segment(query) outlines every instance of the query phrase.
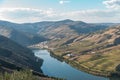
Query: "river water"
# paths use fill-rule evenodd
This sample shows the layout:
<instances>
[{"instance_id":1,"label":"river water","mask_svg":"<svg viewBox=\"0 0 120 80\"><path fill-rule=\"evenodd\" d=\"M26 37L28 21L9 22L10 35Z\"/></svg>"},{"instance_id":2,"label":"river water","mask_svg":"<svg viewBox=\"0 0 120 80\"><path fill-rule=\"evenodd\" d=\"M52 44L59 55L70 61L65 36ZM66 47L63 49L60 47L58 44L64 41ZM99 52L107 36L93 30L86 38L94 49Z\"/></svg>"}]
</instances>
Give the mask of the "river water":
<instances>
[{"instance_id":1,"label":"river water","mask_svg":"<svg viewBox=\"0 0 120 80\"><path fill-rule=\"evenodd\" d=\"M32 51L36 54L34 55L41 58L44 60L43 63L43 64L41 68L44 74L50 76L62 78L69 80L120 80L120 79L113 79L115 78L110 79L102 77L96 76L83 72L72 67L68 64L64 62L62 62L50 56L50 53L46 50L34 50Z\"/></svg>"}]
</instances>

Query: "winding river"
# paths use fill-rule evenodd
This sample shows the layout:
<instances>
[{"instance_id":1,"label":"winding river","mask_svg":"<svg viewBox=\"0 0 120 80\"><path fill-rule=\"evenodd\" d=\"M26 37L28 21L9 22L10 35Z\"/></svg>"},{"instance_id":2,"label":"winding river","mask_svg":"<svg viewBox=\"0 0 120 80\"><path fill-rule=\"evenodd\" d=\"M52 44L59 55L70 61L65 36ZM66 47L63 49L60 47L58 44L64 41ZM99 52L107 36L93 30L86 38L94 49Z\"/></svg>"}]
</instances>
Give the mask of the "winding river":
<instances>
[{"instance_id":1,"label":"winding river","mask_svg":"<svg viewBox=\"0 0 120 80\"><path fill-rule=\"evenodd\" d=\"M34 55L41 58L44 60L43 64L41 68L43 72L45 75L57 77L62 78L69 80L117 80L115 79L110 79L102 77L96 76L83 72L72 67L66 63L65 62L61 62L58 60L50 56L50 53L46 50L34 50L32 51L36 54Z\"/></svg>"}]
</instances>

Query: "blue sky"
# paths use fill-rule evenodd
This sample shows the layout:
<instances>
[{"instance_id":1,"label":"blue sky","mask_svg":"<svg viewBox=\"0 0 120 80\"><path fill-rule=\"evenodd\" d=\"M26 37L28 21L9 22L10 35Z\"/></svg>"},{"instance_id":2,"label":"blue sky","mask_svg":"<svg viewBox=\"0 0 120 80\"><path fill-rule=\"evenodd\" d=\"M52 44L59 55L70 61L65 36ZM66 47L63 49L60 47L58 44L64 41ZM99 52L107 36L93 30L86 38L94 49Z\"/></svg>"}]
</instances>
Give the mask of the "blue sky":
<instances>
[{"instance_id":1,"label":"blue sky","mask_svg":"<svg viewBox=\"0 0 120 80\"><path fill-rule=\"evenodd\" d=\"M94 1L86 0L0 0L0 4L1 2L2 6L7 7L25 7L29 8L27 7L32 8L41 8L39 9L43 8L41 9L48 8L52 8L56 9L63 10L63 8L70 10L71 9L72 10L89 9L100 8L104 8L102 2L104 0L92 0ZM59 3L62 2L61 4Z\"/></svg>"},{"instance_id":2,"label":"blue sky","mask_svg":"<svg viewBox=\"0 0 120 80\"><path fill-rule=\"evenodd\" d=\"M77 20L82 21L95 23L108 22L120 22L120 0L0 0L0 20L5 20L20 23L31 22L48 21L53 21L67 19Z\"/></svg>"}]
</instances>

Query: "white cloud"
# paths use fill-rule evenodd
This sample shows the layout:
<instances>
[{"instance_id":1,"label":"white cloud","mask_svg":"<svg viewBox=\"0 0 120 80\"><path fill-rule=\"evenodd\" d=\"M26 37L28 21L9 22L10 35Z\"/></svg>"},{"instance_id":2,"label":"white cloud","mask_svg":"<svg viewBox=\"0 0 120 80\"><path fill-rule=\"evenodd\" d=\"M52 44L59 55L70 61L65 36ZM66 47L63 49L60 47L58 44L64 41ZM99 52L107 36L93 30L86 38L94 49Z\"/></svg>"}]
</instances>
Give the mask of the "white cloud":
<instances>
[{"instance_id":1,"label":"white cloud","mask_svg":"<svg viewBox=\"0 0 120 80\"><path fill-rule=\"evenodd\" d=\"M70 1L66 0L60 0L59 3L61 4L70 3Z\"/></svg>"},{"instance_id":2,"label":"white cloud","mask_svg":"<svg viewBox=\"0 0 120 80\"><path fill-rule=\"evenodd\" d=\"M116 10L83 10L81 11L77 11L65 13L62 14L62 16L66 16L68 18L75 20L79 20L87 22L119 22L120 16L120 11Z\"/></svg>"},{"instance_id":3,"label":"white cloud","mask_svg":"<svg viewBox=\"0 0 120 80\"><path fill-rule=\"evenodd\" d=\"M45 10L40 9L24 8L0 8L0 19L10 21L22 23L25 22L34 22L50 20L51 22L51 20L55 20L70 19L83 21L88 22L119 22L120 18L120 11L118 10L82 10L78 11L64 12L58 12L52 9L52 8Z\"/></svg>"},{"instance_id":4,"label":"white cloud","mask_svg":"<svg viewBox=\"0 0 120 80\"><path fill-rule=\"evenodd\" d=\"M102 4L105 4L107 8L118 9L120 9L120 0L107 0L102 2L104 3Z\"/></svg>"},{"instance_id":5,"label":"white cloud","mask_svg":"<svg viewBox=\"0 0 120 80\"><path fill-rule=\"evenodd\" d=\"M54 15L54 10L50 8L51 9L45 10L36 9L26 8L0 8L0 19L5 20L13 21L18 22L34 22L35 21L46 20L54 16L55 14Z\"/></svg>"}]
</instances>

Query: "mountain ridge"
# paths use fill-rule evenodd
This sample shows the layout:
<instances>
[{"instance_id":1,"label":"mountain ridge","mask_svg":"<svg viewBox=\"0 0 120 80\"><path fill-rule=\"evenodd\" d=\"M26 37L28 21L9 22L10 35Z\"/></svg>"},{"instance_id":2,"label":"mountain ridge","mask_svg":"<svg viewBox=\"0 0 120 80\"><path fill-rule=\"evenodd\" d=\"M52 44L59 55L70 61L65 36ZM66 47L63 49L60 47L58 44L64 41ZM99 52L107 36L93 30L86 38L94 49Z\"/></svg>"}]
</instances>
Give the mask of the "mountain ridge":
<instances>
[{"instance_id":1,"label":"mountain ridge","mask_svg":"<svg viewBox=\"0 0 120 80\"><path fill-rule=\"evenodd\" d=\"M1 33L0 34L7 37L24 46L27 46L39 43L43 41L46 41L50 39L61 39L66 37L70 38L68 37L79 36L81 34L88 34L92 32L102 30L110 26L106 25L108 26L99 24L91 24L80 21L75 21L68 19L64 20L58 21L47 21L32 23L27 23L19 24L13 23L6 21L0 21L0 29ZM31 37L32 36L34 37Z\"/></svg>"}]
</instances>

